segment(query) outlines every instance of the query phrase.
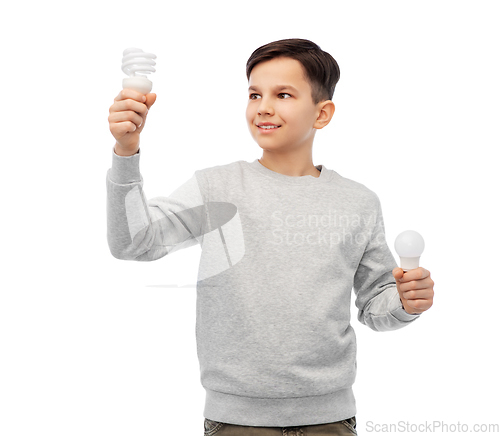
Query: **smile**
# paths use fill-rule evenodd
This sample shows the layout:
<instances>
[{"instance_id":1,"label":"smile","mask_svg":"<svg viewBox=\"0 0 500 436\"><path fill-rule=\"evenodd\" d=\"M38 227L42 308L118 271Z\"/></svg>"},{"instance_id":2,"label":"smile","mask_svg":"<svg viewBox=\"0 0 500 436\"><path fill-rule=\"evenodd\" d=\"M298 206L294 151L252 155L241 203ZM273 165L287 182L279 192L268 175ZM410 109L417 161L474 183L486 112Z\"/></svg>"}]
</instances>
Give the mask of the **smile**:
<instances>
[{"instance_id":1,"label":"smile","mask_svg":"<svg viewBox=\"0 0 500 436\"><path fill-rule=\"evenodd\" d=\"M259 131L267 133L277 130L282 126L258 126Z\"/></svg>"}]
</instances>

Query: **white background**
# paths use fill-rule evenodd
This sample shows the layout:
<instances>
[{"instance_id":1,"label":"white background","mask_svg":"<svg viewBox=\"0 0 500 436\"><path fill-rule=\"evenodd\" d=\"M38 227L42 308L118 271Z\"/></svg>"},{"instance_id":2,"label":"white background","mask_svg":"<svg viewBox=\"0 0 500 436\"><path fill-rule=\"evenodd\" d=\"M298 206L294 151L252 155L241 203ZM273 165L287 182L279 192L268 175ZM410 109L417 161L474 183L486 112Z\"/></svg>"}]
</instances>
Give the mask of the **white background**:
<instances>
[{"instance_id":1,"label":"white background","mask_svg":"<svg viewBox=\"0 0 500 436\"><path fill-rule=\"evenodd\" d=\"M497 1L408 1L224 2L104 1L78 2L12 2L3 6L0 30L2 45L1 64L2 246L0 309L0 435L202 435L205 392L200 384L195 335L195 284L200 248L195 246L150 263L116 260L109 252L106 236L106 178L114 142L108 127L108 110L122 86L121 58L123 49L134 46L157 54L157 72L151 76L157 96L141 140L141 170L147 197L167 195L202 168L261 157L261 148L252 140L244 119L247 97L246 60L256 48L274 40L299 37L313 40L336 59L342 72L333 100L337 109L330 125L316 134L312 160L373 189L381 198L389 247L401 230L414 229L423 235L427 244L420 265L430 270L435 281L435 305L412 325L394 332L376 333L352 318L358 341L358 372L355 389L359 435L369 433L368 423L383 425L403 421L416 425L435 420L450 424L500 423L498 416L498 307L499 303L498 246L500 71ZM189 285L179 288L155 285Z\"/></svg>"}]
</instances>

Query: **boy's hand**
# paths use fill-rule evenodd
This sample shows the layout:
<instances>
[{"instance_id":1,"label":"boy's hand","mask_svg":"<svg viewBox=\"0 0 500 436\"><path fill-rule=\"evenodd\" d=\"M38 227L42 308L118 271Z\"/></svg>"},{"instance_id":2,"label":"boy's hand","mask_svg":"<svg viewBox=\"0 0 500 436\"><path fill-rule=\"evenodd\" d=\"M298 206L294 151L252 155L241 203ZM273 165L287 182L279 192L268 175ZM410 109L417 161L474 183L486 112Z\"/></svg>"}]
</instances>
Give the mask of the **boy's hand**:
<instances>
[{"instance_id":1,"label":"boy's hand","mask_svg":"<svg viewBox=\"0 0 500 436\"><path fill-rule=\"evenodd\" d=\"M434 281L431 279L429 271L421 267L404 272L402 268L397 267L392 271L393 275L396 280L397 287L401 301L406 312L413 314L419 314L429 309L433 303L434 289L433 291Z\"/></svg>"},{"instance_id":2,"label":"boy's hand","mask_svg":"<svg viewBox=\"0 0 500 436\"><path fill-rule=\"evenodd\" d=\"M110 131L116 140L115 149L116 154L124 156L129 156L137 153L139 146L139 136L144 127L149 109L156 100L156 94L152 93L145 95L130 89L123 89L114 100L114 104L109 109L110 114L108 118Z\"/></svg>"}]
</instances>

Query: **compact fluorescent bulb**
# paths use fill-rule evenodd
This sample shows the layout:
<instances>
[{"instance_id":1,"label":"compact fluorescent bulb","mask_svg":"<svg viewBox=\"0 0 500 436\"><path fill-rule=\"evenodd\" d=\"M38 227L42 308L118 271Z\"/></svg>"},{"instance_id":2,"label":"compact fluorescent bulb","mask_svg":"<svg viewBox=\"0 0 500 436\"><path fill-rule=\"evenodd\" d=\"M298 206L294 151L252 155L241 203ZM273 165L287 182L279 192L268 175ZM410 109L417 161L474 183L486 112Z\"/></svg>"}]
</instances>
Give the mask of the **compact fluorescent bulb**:
<instances>
[{"instance_id":1,"label":"compact fluorescent bulb","mask_svg":"<svg viewBox=\"0 0 500 436\"><path fill-rule=\"evenodd\" d=\"M137 48L129 48L124 50L122 61L122 71L130 77L124 78L122 82L123 89L127 88L135 90L143 94L148 94L152 89L152 82L144 75L139 74L137 73L148 74L156 71L154 67L156 55L150 53L146 53L142 50Z\"/></svg>"}]
</instances>

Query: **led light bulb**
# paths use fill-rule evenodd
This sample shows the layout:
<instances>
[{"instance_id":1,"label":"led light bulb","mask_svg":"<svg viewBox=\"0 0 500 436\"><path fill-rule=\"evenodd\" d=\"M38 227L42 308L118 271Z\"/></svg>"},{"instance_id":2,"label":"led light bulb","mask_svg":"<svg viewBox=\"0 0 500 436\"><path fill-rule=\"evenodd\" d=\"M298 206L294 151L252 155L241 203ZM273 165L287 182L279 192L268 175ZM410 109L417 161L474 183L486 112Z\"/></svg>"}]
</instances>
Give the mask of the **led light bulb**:
<instances>
[{"instance_id":1,"label":"led light bulb","mask_svg":"<svg viewBox=\"0 0 500 436\"><path fill-rule=\"evenodd\" d=\"M122 82L123 88L127 88L135 90L143 94L151 93L152 83L144 74L148 74L156 71L154 67L156 55L150 53L146 53L142 50L137 48L128 48L123 51L122 66L122 71L130 77L124 78Z\"/></svg>"},{"instance_id":2,"label":"led light bulb","mask_svg":"<svg viewBox=\"0 0 500 436\"><path fill-rule=\"evenodd\" d=\"M419 268L419 260L425 246L424 239L418 232L411 230L406 230L398 235L395 241L395 249L401 260L401 267L405 272L409 270Z\"/></svg>"}]
</instances>

